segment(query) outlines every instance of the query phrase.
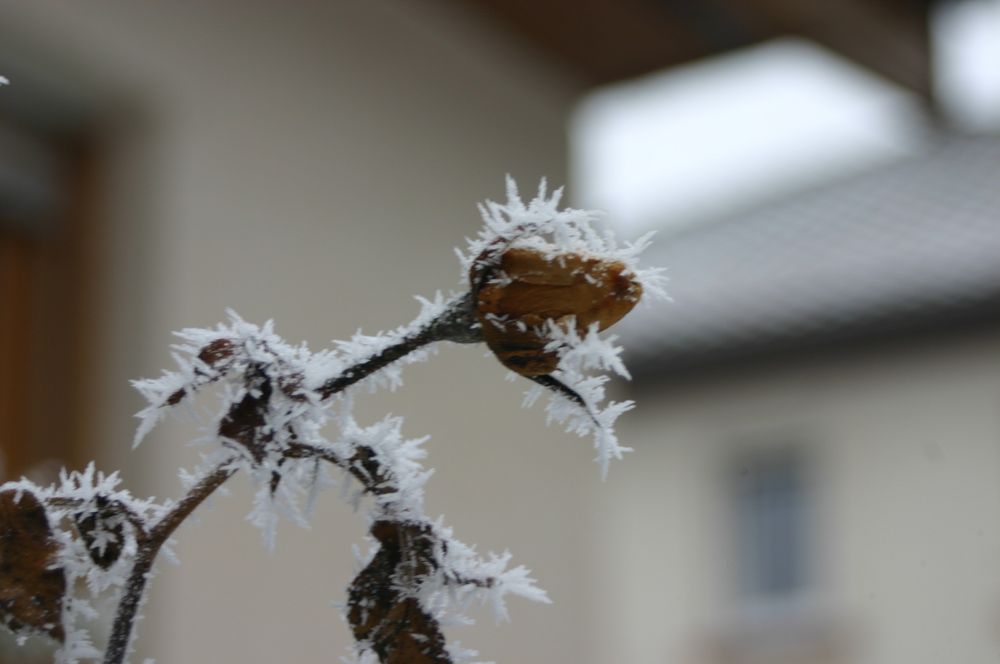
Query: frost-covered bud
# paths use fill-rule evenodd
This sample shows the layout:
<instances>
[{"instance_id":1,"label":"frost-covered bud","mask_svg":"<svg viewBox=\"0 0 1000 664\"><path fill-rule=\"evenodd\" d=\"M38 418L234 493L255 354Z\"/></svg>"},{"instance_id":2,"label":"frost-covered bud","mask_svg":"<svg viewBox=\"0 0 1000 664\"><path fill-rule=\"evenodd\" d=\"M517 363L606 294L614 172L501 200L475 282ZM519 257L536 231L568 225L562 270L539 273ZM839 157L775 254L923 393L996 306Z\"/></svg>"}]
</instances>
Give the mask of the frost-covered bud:
<instances>
[{"instance_id":1,"label":"frost-covered bud","mask_svg":"<svg viewBox=\"0 0 1000 664\"><path fill-rule=\"evenodd\" d=\"M476 312L486 343L504 365L525 377L548 374L555 370L559 359L557 351L545 348L552 341L546 333L548 320L568 331L572 325L578 334L584 334L595 322L601 331L611 326L627 314L641 298L643 288L623 262L575 253L554 253L526 247L512 247L493 260L475 262L469 274L476 300Z\"/></svg>"}]
</instances>

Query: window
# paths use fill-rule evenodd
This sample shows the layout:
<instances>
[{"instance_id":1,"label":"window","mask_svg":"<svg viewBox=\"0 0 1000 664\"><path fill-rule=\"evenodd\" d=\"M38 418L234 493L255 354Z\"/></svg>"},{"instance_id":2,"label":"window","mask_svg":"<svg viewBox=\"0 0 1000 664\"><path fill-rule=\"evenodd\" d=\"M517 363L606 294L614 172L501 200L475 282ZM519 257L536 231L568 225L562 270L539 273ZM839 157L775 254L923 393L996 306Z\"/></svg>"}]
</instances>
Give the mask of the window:
<instances>
[{"instance_id":1,"label":"window","mask_svg":"<svg viewBox=\"0 0 1000 664\"><path fill-rule=\"evenodd\" d=\"M727 479L730 489L732 559L736 589L732 613L728 597L717 630L711 633L704 661L708 664L831 664L850 661L849 641L845 641L840 622L815 587L816 562L813 556L818 551L812 539L816 514L816 458L804 447L786 443L772 435L763 440L743 440Z\"/></svg>"},{"instance_id":2,"label":"window","mask_svg":"<svg viewBox=\"0 0 1000 664\"><path fill-rule=\"evenodd\" d=\"M740 592L746 599L756 602L771 602L795 598L805 589L807 578L806 526L808 515L807 485L802 455L799 451L785 449L752 453L739 464L736 482L736 550Z\"/></svg>"}]
</instances>

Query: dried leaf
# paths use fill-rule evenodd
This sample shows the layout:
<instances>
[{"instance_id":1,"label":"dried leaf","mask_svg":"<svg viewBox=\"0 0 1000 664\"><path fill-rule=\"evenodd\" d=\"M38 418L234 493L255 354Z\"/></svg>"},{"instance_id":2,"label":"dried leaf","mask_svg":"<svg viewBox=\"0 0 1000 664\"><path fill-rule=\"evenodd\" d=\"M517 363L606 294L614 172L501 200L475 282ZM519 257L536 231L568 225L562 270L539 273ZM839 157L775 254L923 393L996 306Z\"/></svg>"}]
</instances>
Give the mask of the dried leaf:
<instances>
[{"instance_id":1,"label":"dried leaf","mask_svg":"<svg viewBox=\"0 0 1000 664\"><path fill-rule=\"evenodd\" d=\"M35 495L28 491L8 490L0 492L0 619L14 632L43 632L60 641L64 641L65 635L61 620L66 589L66 578L62 568L54 566L57 560L58 546L52 535L45 510Z\"/></svg>"},{"instance_id":2,"label":"dried leaf","mask_svg":"<svg viewBox=\"0 0 1000 664\"><path fill-rule=\"evenodd\" d=\"M574 319L577 331L583 333L595 322L603 331L625 316L641 298L642 288L621 262L569 253L550 257L534 249L514 248L506 251L496 264L471 276L477 291L477 316L487 344L505 366L524 376L536 376L552 373L558 362L558 354L544 349L549 340L544 334L544 326L548 320L567 326Z\"/></svg>"},{"instance_id":3,"label":"dried leaf","mask_svg":"<svg viewBox=\"0 0 1000 664\"><path fill-rule=\"evenodd\" d=\"M121 554L125 538L123 517L119 511L113 508L103 496L96 496L97 510L78 515L73 519L77 529L84 541L89 555L95 564L103 569L107 569L117 561ZM103 535L102 542L98 542L99 535Z\"/></svg>"},{"instance_id":4,"label":"dried leaf","mask_svg":"<svg viewBox=\"0 0 1000 664\"><path fill-rule=\"evenodd\" d=\"M248 373L246 381L246 393L240 401L232 405L220 424L218 430L219 436L239 444L247 449L254 460L260 463L264 457L266 444L273 438L273 433L265 431L267 409L272 392L271 382L261 369Z\"/></svg>"},{"instance_id":5,"label":"dried leaf","mask_svg":"<svg viewBox=\"0 0 1000 664\"><path fill-rule=\"evenodd\" d=\"M378 521L371 527L371 533L380 543L380 547L371 561L356 577L349 588L348 618L357 642L367 642L383 664L450 664L451 660L446 651L446 641L436 620L421 607L418 600L406 591L413 590L414 581L429 572L433 563L430 554L430 541L425 526L388 521Z\"/></svg>"}]
</instances>

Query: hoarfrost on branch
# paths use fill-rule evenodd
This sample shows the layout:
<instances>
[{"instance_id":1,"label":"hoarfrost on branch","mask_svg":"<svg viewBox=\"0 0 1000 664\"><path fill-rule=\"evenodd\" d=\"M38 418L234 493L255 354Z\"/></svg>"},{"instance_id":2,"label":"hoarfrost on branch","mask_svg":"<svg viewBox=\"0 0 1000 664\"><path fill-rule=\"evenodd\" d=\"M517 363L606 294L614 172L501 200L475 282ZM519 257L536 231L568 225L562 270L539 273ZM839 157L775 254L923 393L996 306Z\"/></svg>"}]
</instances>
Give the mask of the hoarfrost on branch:
<instances>
[{"instance_id":1,"label":"hoarfrost on branch","mask_svg":"<svg viewBox=\"0 0 1000 664\"><path fill-rule=\"evenodd\" d=\"M424 438L405 437L402 418L390 417L366 426L355 421L352 404L366 392L401 387L403 366L426 359L434 342L476 343L485 340L501 362L534 382L525 396L525 406L548 392L547 416L571 432L592 437L601 474L626 451L614 434L614 420L632 407L632 402L603 402L609 372L628 378L615 338L598 333L626 313L641 297L662 297L664 277L659 270L639 268L638 257L650 238L620 245L610 233L597 232L595 212L559 208L561 189L549 194L543 181L536 196L525 205L509 177L506 204L487 202L481 206L484 227L458 254L467 291L420 300L421 312L412 322L388 333L355 336L316 353L277 336L271 321L258 326L229 311L227 321L209 329L183 329L173 353L175 369L133 384L146 400L132 445L139 445L168 414L209 389L219 405L202 441L207 450L197 468L180 470L183 497L159 503L130 495L117 473L103 474L91 464L82 472L62 473L57 484L41 488L24 479L0 485L0 532L32 535L41 564L25 561L10 598L0 606L0 620L20 635L42 632L62 642L56 661L67 664L102 657L83 624L95 615L94 599L110 591L121 594L113 629L102 656L107 664L124 662L130 651L138 615L157 553L166 551L174 530L235 472L245 473L256 487L248 519L262 531L266 546L272 547L281 517L306 526L319 491L338 483L327 467L339 468L349 502L366 505L370 551L358 554L362 569L349 587L344 613L357 641L345 662L466 662L477 653L445 641L440 626L470 621L465 611L473 604L489 604L498 620L508 619L507 596L549 602L525 567L513 564L510 552L482 555L456 538L441 518L432 519L424 511L424 487L433 472L425 466ZM524 310L525 291L542 303L545 313ZM20 596L33 592L45 601L29 607Z\"/></svg>"}]
</instances>

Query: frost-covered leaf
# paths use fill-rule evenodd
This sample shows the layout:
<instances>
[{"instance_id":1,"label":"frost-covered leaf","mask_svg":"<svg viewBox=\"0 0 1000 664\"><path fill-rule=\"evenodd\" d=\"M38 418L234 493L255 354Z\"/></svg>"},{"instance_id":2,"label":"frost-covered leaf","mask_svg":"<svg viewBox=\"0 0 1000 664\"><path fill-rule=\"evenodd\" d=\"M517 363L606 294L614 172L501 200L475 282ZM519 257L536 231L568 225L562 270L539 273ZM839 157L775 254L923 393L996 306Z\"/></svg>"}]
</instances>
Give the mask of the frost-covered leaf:
<instances>
[{"instance_id":1,"label":"frost-covered leaf","mask_svg":"<svg viewBox=\"0 0 1000 664\"><path fill-rule=\"evenodd\" d=\"M379 541L379 549L364 569L356 576L349 589L347 616L356 640L378 655L382 664L450 664L444 637L434 616L427 612L406 582L429 575L434 542L425 526L380 520L373 525L371 533Z\"/></svg>"},{"instance_id":2,"label":"frost-covered leaf","mask_svg":"<svg viewBox=\"0 0 1000 664\"><path fill-rule=\"evenodd\" d=\"M68 529L59 528L57 534L63 544L63 558L67 565L67 576L85 578L95 596L108 588L123 585L127 566L136 550L138 530L147 530L167 509L150 499L137 499L126 490L119 488L121 480L117 472L105 475L91 463L82 471L60 471L59 484L39 491L56 521L68 520L71 525ZM94 565L87 565L83 558L84 554Z\"/></svg>"},{"instance_id":3,"label":"frost-covered leaf","mask_svg":"<svg viewBox=\"0 0 1000 664\"><path fill-rule=\"evenodd\" d=\"M242 392L242 398L231 405L218 426L218 434L221 439L241 446L258 464L262 461L266 452L266 445L273 440L273 429L268 424L267 418L272 389L272 383L259 367L248 373Z\"/></svg>"},{"instance_id":4,"label":"frost-covered leaf","mask_svg":"<svg viewBox=\"0 0 1000 664\"><path fill-rule=\"evenodd\" d=\"M126 539L126 520L123 514L112 506L105 496L98 496L95 500L95 510L77 513L74 517L74 523L83 540L92 561L101 568L106 570L120 558Z\"/></svg>"},{"instance_id":5,"label":"frost-covered leaf","mask_svg":"<svg viewBox=\"0 0 1000 664\"><path fill-rule=\"evenodd\" d=\"M0 486L2 534L0 538L0 574L9 576L13 569L7 544L37 567L34 571L50 585L50 593L33 593L30 604L35 611L46 610L45 625L32 629L49 633L63 641L54 658L55 664L76 664L82 660L91 661L101 655L93 644L89 630L98 616L91 601L109 590L123 587L137 551L137 532L145 530L163 515L165 507L149 499L138 499L118 487L120 479L117 473L104 474L90 464L82 471L61 471L57 484L41 488L24 479ZM32 550L11 532L11 509L14 515L30 506L30 524L47 535L47 540L38 535L27 539L48 542L43 549ZM0 582L0 605L9 606L19 585L4 577ZM25 531L25 522L15 520L14 531ZM59 587L60 609L55 606L56 591ZM26 622L14 616L20 624Z\"/></svg>"},{"instance_id":6,"label":"frost-covered leaf","mask_svg":"<svg viewBox=\"0 0 1000 664\"><path fill-rule=\"evenodd\" d=\"M0 490L0 617L6 626L17 633L42 632L62 642L65 638L62 616L67 586L64 570L58 566L59 548L53 536L44 506L31 491L20 489Z\"/></svg>"}]
</instances>

